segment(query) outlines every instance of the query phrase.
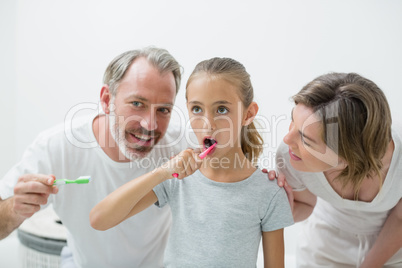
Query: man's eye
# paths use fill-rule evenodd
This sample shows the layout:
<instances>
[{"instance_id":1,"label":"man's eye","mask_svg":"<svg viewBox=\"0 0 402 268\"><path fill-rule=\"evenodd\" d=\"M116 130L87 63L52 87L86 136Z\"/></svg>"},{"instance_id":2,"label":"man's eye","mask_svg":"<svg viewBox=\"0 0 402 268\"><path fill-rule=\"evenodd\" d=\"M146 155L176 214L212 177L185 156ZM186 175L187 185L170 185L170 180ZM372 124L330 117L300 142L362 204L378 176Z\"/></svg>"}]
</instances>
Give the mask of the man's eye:
<instances>
[{"instance_id":1,"label":"man's eye","mask_svg":"<svg viewBox=\"0 0 402 268\"><path fill-rule=\"evenodd\" d=\"M219 107L217 111L219 114L224 114L228 113L228 109L225 107Z\"/></svg>"},{"instance_id":2,"label":"man's eye","mask_svg":"<svg viewBox=\"0 0 402 268\"><path fill-rule=\"evenodd\" d=\"M132 102L133 106L138 107L140 107L144 105L142 103L137 101L134 101Z\"/></svg>"},{"instance_id":3,"label":"man's eye","mask_svg":"<svg viewBox=\"0 0 402 268\"><path fill-rule=\"evenodd\" d=\"M170 109L166 108L159 108L158 111L162 112L164 114L169 114L170 113Z\"/></svg>"},{"instance_id":4,"label":"man's eye","mask_svg":"<svg viewBox=\"0 0 402 268\"><path fill-rule=\"evenodd\" d=\"M200 107L196 106L192 108L192 113L197 114L201 113L202 111L202 109Z\"/></svg>"}]
</instances>

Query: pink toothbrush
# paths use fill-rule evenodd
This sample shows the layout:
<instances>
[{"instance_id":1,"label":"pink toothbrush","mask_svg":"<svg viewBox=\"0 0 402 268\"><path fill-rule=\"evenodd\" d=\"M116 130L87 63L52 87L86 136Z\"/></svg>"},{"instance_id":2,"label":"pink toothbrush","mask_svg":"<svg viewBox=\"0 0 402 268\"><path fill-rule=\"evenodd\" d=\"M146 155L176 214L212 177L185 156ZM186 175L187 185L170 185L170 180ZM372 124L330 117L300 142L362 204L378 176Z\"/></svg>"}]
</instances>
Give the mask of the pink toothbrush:
<instances>
[{"instance_id":1,"label":"pink toothbrush","mask_svg":"<svg viewBox=\"0 0 402 268\"><path fill-rule=\"evenodd\" d=\"M213 144L201 153L199 155L200 159L204 159L211 151L217 144L216 142ZM172 176L176 178L178 178L178 173L173 173Z\"/></svg>"}]
</instances>

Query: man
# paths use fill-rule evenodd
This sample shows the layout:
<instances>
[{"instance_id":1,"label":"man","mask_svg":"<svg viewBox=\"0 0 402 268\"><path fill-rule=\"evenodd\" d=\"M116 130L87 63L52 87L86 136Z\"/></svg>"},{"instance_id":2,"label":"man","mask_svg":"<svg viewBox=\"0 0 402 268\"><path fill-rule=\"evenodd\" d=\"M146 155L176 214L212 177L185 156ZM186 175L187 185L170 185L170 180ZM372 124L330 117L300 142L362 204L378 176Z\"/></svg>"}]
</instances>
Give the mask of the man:
<instances>
[{"instance_id":1,"label":"man","mask_svg":"<svg viewBox=\"0 0 402 268\"><path fill-rule=\"evenodd\" d=\"M152 170L175 154L186 148L185 139L180 138L180 129L176 126L168 127L175 99L181 80L180 65L165 49L151 48L140 50L128 51L115 58L108 67L104 76L104 85L101 90L100 99L104 114L97 114L73 124L69 127L62 126L43 132L26 151L21 162L12 168L0 182L0 238L4 238L43 206L51 203L55 211L68 231L67 238L68 248L63 249L62 256L64 264L69 262L78 267L162 267L163 252L167 241L171 218L169 209L162 209L152 206L131 219L108 231L100 232L91 228L89 222L89 212L95 205L112 191L128 181ZM68 185L57 188L52 185L55 178L74 179L84 175L91 175L91 182L87 185Z\"/></svg>"}]
</instances>

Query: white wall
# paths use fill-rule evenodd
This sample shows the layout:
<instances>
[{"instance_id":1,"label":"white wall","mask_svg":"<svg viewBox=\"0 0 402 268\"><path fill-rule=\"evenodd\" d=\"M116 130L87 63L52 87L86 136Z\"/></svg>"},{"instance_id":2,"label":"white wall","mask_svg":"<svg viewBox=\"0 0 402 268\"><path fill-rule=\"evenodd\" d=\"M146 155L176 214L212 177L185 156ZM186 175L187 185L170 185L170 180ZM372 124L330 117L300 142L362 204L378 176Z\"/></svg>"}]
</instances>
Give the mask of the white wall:
<instances>
[{"instance_id":1,"label":"white wall","mask_svg":"<svg viewBox=\"0 0 402 268\"><path fill-rule=\"evenodd\" d=\"M15 136L17 123L16 108L16 52L15 48L16 44L16 2L9 0L0 3L0 84L0 110L1 108L0 117L0 178L13 164L16 160L16 140Z\"/></svg>"},{"instance_id":2,"label":"white wall","mask_svg":"<svg viewBox=\"0 0 402 268\"><path fill-rule=\"evenodd\" d=\"M177 99L177 105L185 110L184 85L194 66L201 60L216 56L225 56L235 58L244 64L251 75L260 112L271 125L266 140L269 145L265 152L268 167L272 167L271 158L276 146L286 132L292 105L288 98L316 76L332 71L359 73L374 81L386 92L396 120L402 112L402 79L402 2L395 0L362 0L244 1L184 1L115 1L104 1L2 0L0 4L0 74L2 85L1 94L0 171L4 174L21 156L23 151L40 131L63 121L69 109L80 102L97 102L105 68L114 57L124 51L149 45L167 48L177 59L185 69L181 91Z\"/></svg>"},{"instance_id":3,"label":"white wall","mask_svg":"<svg viewBox=\"0 0 402 268\"><path fill-rule=\"evenodd\" d=\"M1 4L15 7L16 12L4 12L17 27L6 27L5 42L1 42L1 52L7 60L0 63L6 71L2 73L8 84L2 91L7 113L3 115L12 135L2 132L1 140L14 138L16 143L7 143L7 150L2 150L1 159L19 159L23 151L40 131L62 121L70 108L80 102L97 102L102 82L102 75L107 65L117 54L130 49L151 45L167 48L179 61L185 70L181 91L177 99L177 105L184 110L184 85L195 64L201 60L215 56L226 56L235 58L244 64L252 76L256 98L261 108L260 113L271 125L265 138L269 146L265 154L275 151L276 144L287 131L292 104L288 99L310 80L321 74L332 71L357 72L373 80L386 92L393 110L396 114L402 111L398 102L401 98L402 48L402 1L310 1L241 1L82 1L20 0L15 4L8 0ZM9 65L15 68L11 71Z\"/></svg>"}]
</instances>

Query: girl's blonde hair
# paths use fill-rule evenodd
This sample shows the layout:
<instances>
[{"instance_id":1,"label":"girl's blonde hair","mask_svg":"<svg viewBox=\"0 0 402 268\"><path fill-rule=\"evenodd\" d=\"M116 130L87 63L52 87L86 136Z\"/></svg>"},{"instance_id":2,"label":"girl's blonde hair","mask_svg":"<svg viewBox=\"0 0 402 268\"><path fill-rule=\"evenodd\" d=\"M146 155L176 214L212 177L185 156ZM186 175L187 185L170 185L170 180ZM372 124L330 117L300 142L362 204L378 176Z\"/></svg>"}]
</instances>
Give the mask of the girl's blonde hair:
<instances>
[{"instance_id":1,"label":"girl's blonde hair","mask_svg":"<svg viewBox=\"0 0 402 268\"><path fill-rule=\"evenodd\" d=\"M354 186L356 200L363 178L378 176L381 181L382 159L392 138L391 133L391 126L392 122L390 109L385 95L375 83L355 73L330 73L318 77L306 85L300 92L293 96L295 104L302 104L313 109L320 117L323 128L322 137L329 148L336 150L339 156L346 161L347 165L337 178L342 182L343 188L350 183Z\"/></svg>"},{"instance_id":2,"label":"girl's blonde hair","mask_svg":"<svg viewBox=\"0 0 402 268\"><path fill-rule=\"evenodd\" d=\"M250 77L245 68L242 64L235 60L230 58L221 58L215 57L198 63L187 81L186 88L187 89L193 79L202 73L206 74L212 77L220 78L225 80L238 88L238 94L245 108L248 108L253 101L254 95ZM248 125L243 127L241 131L241 148L247 159L255 165L263 150L263 139L256 128L254 122L252 122Z\"/></svg>"}]
</instances>

